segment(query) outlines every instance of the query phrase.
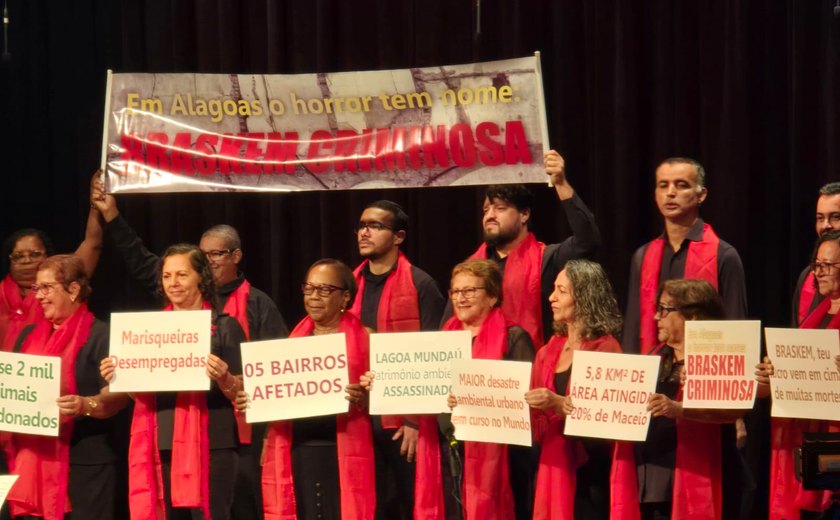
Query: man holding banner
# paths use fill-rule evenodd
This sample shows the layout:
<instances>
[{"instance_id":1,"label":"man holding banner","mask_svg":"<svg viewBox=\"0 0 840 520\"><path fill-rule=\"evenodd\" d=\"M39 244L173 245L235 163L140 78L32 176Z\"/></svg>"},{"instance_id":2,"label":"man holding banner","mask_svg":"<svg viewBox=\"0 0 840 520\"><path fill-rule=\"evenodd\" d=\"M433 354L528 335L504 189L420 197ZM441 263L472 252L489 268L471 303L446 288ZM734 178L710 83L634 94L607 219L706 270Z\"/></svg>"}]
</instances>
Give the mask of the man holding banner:
<instances>
[{"instance_id":1,"label":"man holding banner","mask_svg":"<svg viewBox=\"0 0 840 520\"><path fill-rule=\"evenodd\" d=\"M434 280L426 273L410 263L398 248L405 240L409 218L401 206L389 200L380 200L366 206L355 228L359 253L365 260L354 271L358 292L351 310L359 317L365 326L378 332L410 332L437 330L444 306L444 300ZM414 517L425 518L431 512L442 506L441 493L415 492L415 476L422 482L418 489L422 491L428 478L439 481L440 464L414 464L416 451L418 461L427 462L431 460L424 451L438 450L437 423L435 416L408 417L372 415L376 459L377 491L377 518L401 518L408 520Z\"/></svg>"},{"instance_id":2,"label":"man holding banner","mask_svg":"<svg viewBox=\"0 0 840 520\"><path fill-rule=\"evenodd\" d=\"M502 309L506 317L522 326L530 335L537 349L543 345L545 338L551 335L551 313L548 302L556 277L568 260L588 256L600 245L600 233L592 213L572 188L565 175L565 162L560 154L553 150L544 155L544 169L550 177L567 218L573 234L561 243L547 245L538 241L528 229L534 200L531 192L523 185L495 185L487 188L483 212L484 242L471 258L494 260L502 269L504 280Z\"/></svg>"},{"instance_id":3,"label":"man holding banner","mask_svg":"<svg viewBox=\"0 0 840 520\"><path fill-rule=\"evenodd\" d=\"M820 189L816 207L816 230L818 238L834 230L840 230L840 182L833 182L825 185ZM793 326L799 326L805 319L819 304L823 298L818 291L815 277L811 265L804 268L798 279L793 297L792 322Z\"/></svg>"}]
</instances>

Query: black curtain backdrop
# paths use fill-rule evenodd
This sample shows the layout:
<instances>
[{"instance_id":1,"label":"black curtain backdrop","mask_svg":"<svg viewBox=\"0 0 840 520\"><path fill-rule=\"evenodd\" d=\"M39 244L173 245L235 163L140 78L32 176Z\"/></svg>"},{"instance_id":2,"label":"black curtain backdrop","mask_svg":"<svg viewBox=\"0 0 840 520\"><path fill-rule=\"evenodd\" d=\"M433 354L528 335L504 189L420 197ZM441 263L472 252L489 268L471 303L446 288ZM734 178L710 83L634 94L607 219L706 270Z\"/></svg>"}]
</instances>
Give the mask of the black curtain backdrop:
<instances>
[{"instance_id":1,"label":"black curtain backdrop","mask_svg":"<svg viewBox=\"0 0 840 520\"><path fill-rule=\"evenodd\" d=\"M0 64L0 166L2 170L2 236L20 227L40 227L52 234L60 251L73 251L83 235L89 178L100 162L105 72L302 73L428 66L517 57L541 50L551 142L565 157L570 181L596 215L605 240L596 258L606 266L623 304L630 254L639 245L662 231L653 199L653 171L663 157L683 154L699 159L707 169L710 195L701 213L740 252L747 272L750 314L772 326L788 324L791 287L812 250L815 193L823 183L840 179L840 68L840 19L832 15L835 0L739 0L694 2L667 0L480 0L480 20L475 1L311 0L130 0L7 0L10 19L8 48L12 57ZM387 197L404 205L413 220L405 249L410 258L446 286L450 267L470 254L480 241L481 187L316 193L272 194L121 195L117 198L122 212L154 252L178 241L197 241L202 231L215 223L231 223L242 233L245 255L242 268L252 282L272 296L292 324L303 315L298 286L309 263L326 255L358 263L351 229L366 202ZM93 308L105 319L108 311L148 308L154 303L128 278L113 251L107 247L94 282ZM534 216L536 236L548 243L564 239L569 231L552 189L534 184L538 202Z\"/></svg>"},{"instance_id":2,"label":"black curtain backdrop","mask_svg":"<svg viewBox=\"0 0 840 520\"><path fill-rule=\"evenodd\" d=\"M596 258L606 266L622 304L625 299L629 258L635 248L662 230L653 198L653 170L663 158L680 154L695 157L706 166L710 194L701 212L723 238L738 248L746 269L751 316L775 327L789 324L791 287L810 254L814 238L814 206L819 186L840 179L840 19L831 13L836 0L413 0L72 0L3 0L8 2L10 58L0 63L0 236L22 227L39 227L51 233L60 251L73 251L82 238L90 176L100 162L105 72L302 73L417 67L517 57L541 50L551 144L565 156L570 181L596 215L605 241ZM272 194L120 195L120 210L154 252L178 241L197 241L205 228L222 222L236 226L242 235L245 255L242 267L250 280L272 296L291 325L304 315L298 288L307 266L325 255L358 263L352 227L365 203L386 197L403 204L413 220L404 251L446 288L450 267L470 254L480 241L480 212L484 194L480 187L318 193ZM112 311L150 309L157 304L127 277L108 241L94 283L93 309L103 319ZM537 184L534 228L541 241L558 242L569 234L553 190ZM758 492L756 518L766 515L766 491Z\"/></svg>"}]
</instances>

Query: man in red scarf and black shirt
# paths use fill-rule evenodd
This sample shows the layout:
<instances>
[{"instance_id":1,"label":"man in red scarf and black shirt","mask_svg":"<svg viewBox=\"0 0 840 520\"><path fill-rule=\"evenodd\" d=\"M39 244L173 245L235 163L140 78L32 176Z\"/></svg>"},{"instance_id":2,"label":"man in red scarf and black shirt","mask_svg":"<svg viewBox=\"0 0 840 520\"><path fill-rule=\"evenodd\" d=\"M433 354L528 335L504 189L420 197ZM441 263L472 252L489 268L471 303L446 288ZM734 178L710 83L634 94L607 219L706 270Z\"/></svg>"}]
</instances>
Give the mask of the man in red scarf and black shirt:
<instances>
[{"instance_id":1,"label":"man in red scarf and black shirt","mask_svg":"<svg viewBox=\"0 0 840 520\"><path fill-rule=\"evenodd\" d=\"M240 238L236 229L228 225L217 225L205 231L198 246L208 259L217 291L219 312L230 316L237 320L245 333L246 341L254 341L284 338L288 336L288 328L274 301L264 292L252 286L237 269L243 257ZM104 227L112 239L131 276L139 281L152 293L156 293L158 285L158 267L161 259L149 251L119 211L114 197L105 193L100 181L94 182L91 194L91 204L99 210L105 223ZM233 520L246 520L262 518L260 454L266 423L245 424L244 415L237 415L240 442L239 463L232 514Z\"/></svg>"},{"instance_id":2,"label":"man in red scarf and black shirt","mask_svg":"<svg viewBox=\"0 0 840 520\"><path fill-rule=\"evenodd\" d=\"M444 299L435 281L426 273L409 262L400 250L400 245L405 241L409 218L402 207L392 201L380 200L366 206L355 228L360 256L365 259L354 272L358 285L358 292L351 311L358 315L365 326L377 332L411 332L437 330L444 306ZM435 416L421 417L372 416L375 445L377 493L377 519L441 518L443 513L443 495L441 490L437 422Z\"/></svg>"},{"instance_id":3,"label":"man in red scarf and black shirt","mask_svg":"<svg viewBox=\"0 0 840 520\"><path fill-rule=\"evenodd\" d=\"M825 185L819 190L819 195L816 207L816 232L819 237L831 231L840 230L840 182L833 182ZM816 289L814 275L810 265L804 268L798 279L793 297L792 318L791 322L793 327L799 327L806 317L816 308L823 298Z\"/></svg>"}]
</instances>

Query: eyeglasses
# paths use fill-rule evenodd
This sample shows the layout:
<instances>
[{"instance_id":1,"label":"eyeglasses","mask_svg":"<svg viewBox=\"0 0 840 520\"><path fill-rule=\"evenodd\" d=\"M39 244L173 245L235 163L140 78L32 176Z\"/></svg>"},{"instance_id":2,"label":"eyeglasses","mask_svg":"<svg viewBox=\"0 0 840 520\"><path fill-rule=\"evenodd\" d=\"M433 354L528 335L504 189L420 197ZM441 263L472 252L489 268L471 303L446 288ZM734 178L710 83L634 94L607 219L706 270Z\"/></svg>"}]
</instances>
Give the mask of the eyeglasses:
<instances>
[{"instance_id":1,"label":"eyeglasses","mask_svg":"<svg viewBox=\"0 0 840 520\"><path fill-rule=\"evenodd\" d=\"M318 285L307 282L301 284L302 293L307 296L310 296L317 291L318 296L326 298L336 291L342 291L347 289L345 288L327 284L322 284Z\"/></svg>"},{"instance_id":2,"label":"eyeglasses","mask_svg":"<svg viewBox=\"0 0 840 520\"><path fill-rule=\"evenodd\" d=\"M462 296L466 299L473 299L476 295L477 290L486 290L486 287L465 287L461 289L450 289L448 292L450 300L458 300Z\"/></svg>"},{"instance_id":3,"label":"eyeglasses","mask_svg":"<svg viewBox=\"0 0 840 520\"><path fill-rule=\"evenodd\" d=\"M203 252L206 257L211 260L220 260L225 256L232 253L236 249L230 248L231 249L219 250L212 250Z\"/></svg>"},{"instance_id":4,"label":"eyeglasses","mask_svg":"<svg viewBox=\"0 0 840 520\"><path fill-rule=\"evenodd\" d=\"M386 225L380 222L372 221L368 222L360 221L355 225L354 232L357 234L363 230L366 229L372 232L378 232L384 230L392 230L393 228Z\"/></svg>"},{"instance_id":5,"label":"eyeglasses","mask_svg":"<svg viewBox=\"0 0 840 520\"><path fill-rule=\"evenodd\" d=\"M678 307L674 307L665 305L658 303L655 307L656 311L656 315L657 315L661 318L665 318L668 314L672 312L678 311L681 309Z\"/></svg>"},{"instance_id":6,"label":"eyeglasses","mask_svg":"<svg viewBox=\"0 0 840 520\"><path fill-rule=\"evenodd\" d=\"M840 266L840 262L813 262L810 267L814 273L818 273L821 271L825 271L826 274L831 274L832 271L836 269Z\"/></svg>"},{"instance_id":7,"label":"eyeglasses","mask_svg":"<svg viewBox=\"0 0 840 520\"><path fill-rule=\"evenodd\" d=\"M35 251L25 251L15 252L9 255L9 259L10 259L12 263L21 263L28 262L37 261L43 258L45 254L43 251L33 250Z\"/></svg>"},{"instance_id":8,"label":"eyeglasses","mask_svg":"<svg viewBox=\"0 0 840 520\"><path fill-rule=\"evenodd\" d=\"M51 294L56 286L61 285L57 281L52 283L34 284L31 287L31 291L36 295L43 292L44 295L48 295Z\"/></svg>"}]
</instances>

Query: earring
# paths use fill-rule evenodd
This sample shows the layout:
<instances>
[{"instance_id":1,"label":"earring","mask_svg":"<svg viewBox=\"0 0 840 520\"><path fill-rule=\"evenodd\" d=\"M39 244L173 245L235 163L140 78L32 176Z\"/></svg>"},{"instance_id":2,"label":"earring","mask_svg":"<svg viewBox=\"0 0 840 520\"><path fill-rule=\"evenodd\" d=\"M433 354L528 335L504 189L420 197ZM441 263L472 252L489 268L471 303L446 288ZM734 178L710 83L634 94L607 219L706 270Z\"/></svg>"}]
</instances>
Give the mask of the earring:
<instances>
[{"instance_id":1,"label":"earring","mask_svg":"<svg viewBox=\"0 0 840 520\"><path fill-rule=\"evenodd\" d=\"M76 299L76 297L74 296L70 296L71 303L74 303Z\"/></svg>"}]
</instances>

